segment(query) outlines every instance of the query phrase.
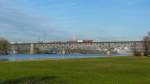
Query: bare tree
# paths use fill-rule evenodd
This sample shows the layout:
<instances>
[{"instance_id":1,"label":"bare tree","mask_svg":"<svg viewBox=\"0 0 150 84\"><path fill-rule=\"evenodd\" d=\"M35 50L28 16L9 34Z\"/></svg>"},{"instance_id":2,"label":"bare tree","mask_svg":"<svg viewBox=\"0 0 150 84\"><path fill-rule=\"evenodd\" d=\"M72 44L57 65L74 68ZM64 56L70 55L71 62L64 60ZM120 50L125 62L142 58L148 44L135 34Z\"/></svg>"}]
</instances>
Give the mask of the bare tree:
<instances>
[{"instance_id":1,"label":"bare tree","mask_svg":"<svg viewBox=\"0 0 150 84\"><path fill-rule=\"evenodd\" d=\"M5 39L4 38L0 38L0 54L4 54L4 55L8 54L8 52L10 48L9 42Z\"/></svg>"},{"instance_id":2,"label":"bare tree","mask_svg":"<svg viewBox=\"0 0 150 84\"><path fill-rule=\"evenodd\" d=\"M144 48L145 56L146 56L150 55L150 33L148 37L147 35L144 39Z\"/></svg>"}]
</instances>

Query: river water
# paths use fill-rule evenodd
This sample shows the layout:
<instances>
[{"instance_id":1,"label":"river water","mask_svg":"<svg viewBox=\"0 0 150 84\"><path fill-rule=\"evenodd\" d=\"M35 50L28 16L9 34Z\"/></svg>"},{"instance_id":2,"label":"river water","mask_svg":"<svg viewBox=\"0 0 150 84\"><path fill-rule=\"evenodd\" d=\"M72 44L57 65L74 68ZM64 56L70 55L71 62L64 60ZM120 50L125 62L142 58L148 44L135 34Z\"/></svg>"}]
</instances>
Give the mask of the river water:
<instances>
[{"instance_id":1,"label":"river water","mask_svg":"<svg viewBox=\"0 0 150 84\"><path fill-rule=\"evenodd\" d=\"M32 55L26 54L18 54L14 55L4 55L6 56L2 55L0 57L0 61L9 61L24 60L33 60L36 59L34 60L39 59L70 59L85 58L94 58L105 57L109 57L107 55L101 54L36 54ZM114 56L127 56L127 54L113 54L115 55L111 55Z\"/></svg>"}]
</instances>

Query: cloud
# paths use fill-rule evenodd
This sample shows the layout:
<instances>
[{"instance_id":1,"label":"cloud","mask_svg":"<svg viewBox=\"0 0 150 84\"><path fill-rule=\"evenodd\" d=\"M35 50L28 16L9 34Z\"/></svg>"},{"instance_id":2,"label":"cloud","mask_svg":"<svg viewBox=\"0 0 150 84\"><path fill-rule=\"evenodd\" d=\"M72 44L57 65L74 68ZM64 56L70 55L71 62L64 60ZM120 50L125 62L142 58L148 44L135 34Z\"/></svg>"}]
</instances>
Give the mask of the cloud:
<instances>
[{"instance_id":1,"label":"cloud","mask_svg":"<svg viewBox=\"0 0 150 84\"><path fill-rule=\"evenodd\" d=\"M1 5L0 12L0 36L1 36L13 41L22 40L37 40L38 37L42 37L40 38L44 39L44 36L47 35L47 39L55 40L62 39L66 39L70 38L67 32L63 31L57 30L58 28L53 26L51 21L46 17L40 16L31 16L25 13L18 9L8 6L8 3L4 2L4 0L1 0L0 3L1 4L3 3L4 6Z\"/></svg>"}]
</instances>

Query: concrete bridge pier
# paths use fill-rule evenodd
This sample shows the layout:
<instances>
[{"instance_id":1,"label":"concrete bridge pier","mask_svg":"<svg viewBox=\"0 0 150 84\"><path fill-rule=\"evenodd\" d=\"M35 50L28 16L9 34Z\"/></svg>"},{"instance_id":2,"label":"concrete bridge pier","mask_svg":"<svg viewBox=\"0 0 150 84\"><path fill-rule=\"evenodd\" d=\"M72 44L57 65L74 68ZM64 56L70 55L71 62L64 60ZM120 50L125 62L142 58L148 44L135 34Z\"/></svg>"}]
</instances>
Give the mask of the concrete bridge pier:
<instances>
[{"instance_id":1,"label":"concrete bridge pier","mask_svg":"<svg viewBox=\"0 0 150 84\"><path fill-rule=\"evenodd\" d=\"M16 51L15 46L12 46L10 52L9 50L9 54L17 54L17 49Z\"/></svg>"},{"instance_id":2,"label":"concrete bridge pier","mask_svg":"<svg viewBox=\"0 0 150 84\"><path fill-rule=\"evenodd\" d=\"M111 56L112 54L110 50L108 50L107 53L108 56Z\"/></svg>"},{"instance_id":3,"label":"concrete bridge pier","mask_svg":"<svg viewBox=\"0 0 150 84\"><path fill-rule=\"evenodd\" d=\"M62 54L66 54L66 52L63 48L62 53Z\"/></svg>"},{"instance_id":4,"label":"concrete bridge pier","mask_svg":"<svg viewBox=\"0 0 150 84\"><path fill-rule=\"evenodd\" d=\"M10 54L17 54L17 50L13 49L11 49Z\"/></svg>"},{"instance_id":5,"label":"concrete bridge pier","mask_svg":"<svg viewBox=\"0 0 150 84\"><path fill-rule=\"evenodd\" d=\"M34 54L34 43L31 43L30 46L30 54Z\"/></svg>"}]
</instances>

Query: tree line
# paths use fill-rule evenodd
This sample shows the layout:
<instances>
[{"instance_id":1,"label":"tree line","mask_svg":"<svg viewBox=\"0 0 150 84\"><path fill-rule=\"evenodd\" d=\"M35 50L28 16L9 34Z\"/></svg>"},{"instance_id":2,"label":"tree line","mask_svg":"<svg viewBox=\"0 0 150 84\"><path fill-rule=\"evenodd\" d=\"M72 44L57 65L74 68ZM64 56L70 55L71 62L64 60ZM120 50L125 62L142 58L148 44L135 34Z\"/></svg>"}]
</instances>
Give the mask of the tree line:
<instances>
[{"instance_id":1,"label":"tree line","mask_svg":"<svg viewBox=\"0 0 150 84\"><path fill-rule=\"evenodd\" d=\"M10 49L10 45L9 41L3 38L0 38L0 54L3 55L7 55L9 53Z\"/></svg>"}]
</instances>

